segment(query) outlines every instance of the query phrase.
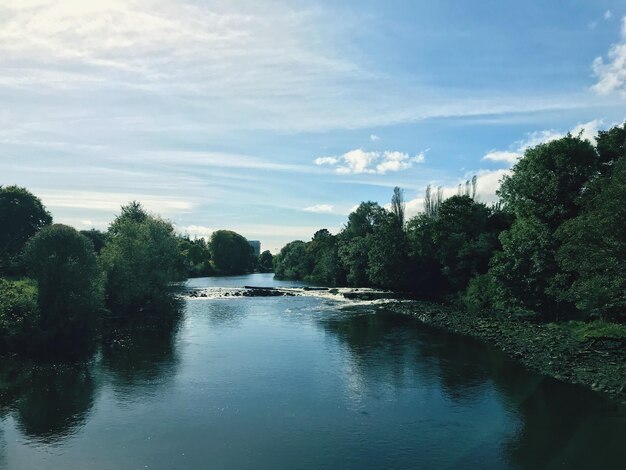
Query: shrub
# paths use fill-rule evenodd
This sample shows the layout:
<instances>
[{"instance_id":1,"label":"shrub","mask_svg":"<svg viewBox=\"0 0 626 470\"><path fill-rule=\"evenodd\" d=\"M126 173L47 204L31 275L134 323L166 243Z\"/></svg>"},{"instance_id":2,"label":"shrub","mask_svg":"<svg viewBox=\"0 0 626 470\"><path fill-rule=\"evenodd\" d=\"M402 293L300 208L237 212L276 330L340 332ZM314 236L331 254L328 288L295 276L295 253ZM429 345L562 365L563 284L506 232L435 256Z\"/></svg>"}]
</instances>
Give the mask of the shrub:
<instances>
[{"instance_id":1,"label":"shrub","mask_svg":"<svg viewBox=\"0 0 626 470\"><path fill-rule=\"evenodd\" d=\"M36 325L40 333L41 349L62 353L72 353L89 349L96 331L98 316L103 306L103 288L101 271L94 253L92 242L72 228L58 223L43 229L29 241L25 248L24 261L29 272L37 282L38 288L37 302L41 313Z\"/></svg>"},{"instance_id":2,"label":"shrub","mask_svg":"<svg viewBox=\"0 0 626 470\"><path fill-rule=\"evenodd\" d=\"M25 350L34 330L34 326L39 322L39 311L37 303L37 287L35 282L29 279L17 280L0 279L0 352Z\"/></svg>"}]
</instances>

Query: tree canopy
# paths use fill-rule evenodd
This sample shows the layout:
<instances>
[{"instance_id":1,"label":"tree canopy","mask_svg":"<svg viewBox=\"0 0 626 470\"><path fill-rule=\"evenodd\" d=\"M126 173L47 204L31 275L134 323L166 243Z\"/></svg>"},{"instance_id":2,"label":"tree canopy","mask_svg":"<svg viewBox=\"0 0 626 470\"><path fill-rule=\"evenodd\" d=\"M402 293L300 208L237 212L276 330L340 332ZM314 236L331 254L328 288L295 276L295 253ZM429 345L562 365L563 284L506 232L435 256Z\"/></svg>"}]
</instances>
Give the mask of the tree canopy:
<instances>
[{"instance_id":1,"label":"tree canopy","mask_svg":"<svg viewBox=\"0 0 626 470\"><path fill-rule=\"evenodd\" d=\"M42 228L52 223L52 218L39 199L23 187L12 186L0 187L0 272L9 268L16 263L27 241Z\"/></svg>"},{"instance_id":2,"label":"tree canopy","mask_svg":"<svg viewBox=\"0 0 626 470\"><path fill-rule=\"evenodd\" d=\"M235 232L227 230L218 230L212 233L210 244L210 250L211 256L215 269L219 272L225 274L239 274L247 272L251 269L254 254L246 238Z\"/></svg>"}]
</instances>

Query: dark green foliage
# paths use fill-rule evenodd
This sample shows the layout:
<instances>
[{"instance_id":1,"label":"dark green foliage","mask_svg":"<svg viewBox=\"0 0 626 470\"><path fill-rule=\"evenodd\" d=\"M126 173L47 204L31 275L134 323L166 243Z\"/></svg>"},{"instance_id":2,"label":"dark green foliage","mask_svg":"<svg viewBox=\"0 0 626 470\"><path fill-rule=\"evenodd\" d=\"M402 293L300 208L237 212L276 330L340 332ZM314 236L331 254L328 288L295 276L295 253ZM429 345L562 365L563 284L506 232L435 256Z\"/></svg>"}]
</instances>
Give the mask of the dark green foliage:
<instances>
[{"instance_id":1,"label":"dark green foliage","mask_svg":"<svg viewBox=\"0 0 626 470\"><path fill-rule=\"evenodd\" d=\"M465 288L472 276L487 273L489 260L492 255L500 246L498 236L503 227L502 215L493 211L484 204L475 202L471 197L464 195L451 197L443 202L439 209L432 228L434 248L437 259L442 268L442 272L447 279L449 284L454 291L459 291Z\"/></svg>"},{"instance_id":2,"label":"dark green foliage","mask_svg":"<svg viewBox=\"0 0 626 470\"><path fill-rule=\"evenodd\" d=\"M322 229L315 233L313 239L307 245L307 254L312 266L312 272L304 278L311 282L328 286L336 286L343 283L343 273L339 266L338 244L337 237L333 235L326 229Z\"/></svg>"},{"instance_id":3,"label":"dark green foliage","mask_svg":"<svg viewBox=\"0 0 626 470\"><path fill-rule=\"evenodd\" d=\"M106 290L107 304L114 313L135 313L146 310L154 313L169 299L168 287L171 282L182 278L178 238L171 223L146 212L137 203L122 208L122 212L111 225L107 237L107 243L101 253L101 259L107 278Z\"/></svg>"},{"instance_id":4,"label":"dark green foliage","mask_svg":"<svg viewBox=\"0 0 626 470\"><path fill-rule=\"evenodd\" d=\"M39 321L40 314L37 302L38 293L36 282L30 279L16 280L0 279L0 352L13 351L27 351L29 342L33 340L32 335L35 326Z\"/></svg>"},{"instance_id":5,"label":"dark green foliage","mask_svg":"<svg viewBox=\"0 0 626 470\"><path fill-rule=\"evenodd\" d=\"M386 211L376 203L372 202L363 202L349 216L347 225L339 236L338 254L341 263L346 273L346 279L348 283L353 286L367 286L371 284L367 270L368 268L369 248L371 244L371 235L374 233L375 227L379 225L387 215Z\"/></svg>"},{"instance_id":6,"label":"dark green foliage","mask_svg":"<svg viewBox=\"0 0 626 470\"><path fill-rule=\"evenodd\" d=\"M399 290L405 288L408 263L408 240L402 225L403 216L396 213L387 213L374 228L373 233L366 238L369 243L366 270L369 282L373 285L386 288Z\"/></svg>"},{"instance_id":7,"label":"dark green foliage","mask_svg":"<svg viewBox=\"0 0 626 470\"><path fill-rule=\"evenodd\" d=\"M56 352L73 352L84 351L90 347L96 330L98 317L103 305L103 295L102 276L91 241L72 228L64 225L56 224L43 229L29 241L25 249L24 262L29 272L38 284L38 306L41 313L36 325L38 338L42 348Z\"/></svg>"},{"instance_id":8,"label":"dark green foliage","mask_svg":"<svg viewBox=\"0 0 626 470\"><path fill-rule=\"evenodd\" d=\"M219 230L212 233L210 244L210 248L211 258L215 268L219 273L226 274L242 274L250 271L253 264L253 252L246 238L232 231L226 230Z\"/></svg>"},{"instance_id":9,"label":"dark green foliage","mask_svg":"<svg viewBox=\"0 0 626 470\"><path fill-rule=\"evenodd\" d=\"M568 282L559 293L559 299L572 299L579 309L609 319L626 320L626 158L622 158L613 167L609 177L603 178L600 192L590 200L582 214L564 223L557 232L557 237L562 243L557 254L558 265L564 272Z\"/></svg>"},{"instance_id":10,"label":"dark green foliage","mask_svg":"<svg viewBox=\"0 0 626 470\"><path fill-rule=\"evenodd\" d=\"M428 213L421 214L409 220L407 224L407 234L410 263L408 269L408 288L422 297L428 298L437 296L448 290L448 282L442 272L442 267L438 259L436 246L434 241L435 233L436 211Z\"/></svg>"},{"instance_id":11,"label":"dark green foliage","mask_svg":"<svg viewBox=\"0 0 626 470\"><path fill-rule=\"evenodd\" d=\"M90 239L94 247L94 252L99 255L106 242L106 234L99 230L92 229L90 230L83 230L79 232L89 239Z\"/></svg>"},{"instance_id":12,"label":"dark green foliage","mask_svg":"<svg viewBox=\"0 0 626 470\"><path fill-rule=\"evenodd\" d=\"M52 222L52 218L46 210L39 199L25 189L15 186L0 187L0 273L7 272L20 271L18 264L20 255L27 241L39 230Z\"/></svg>"},{"instance_id":13,"label":"dark green foliage","mask_svg":"<svg viewBox=\"0 0 626 470\"><path fill-rule=\"evenodd\" d=\"M211 256L209 246L204 238L192 239L188 237L180 237L178 241L179 249L181 256L180 261L182 265L180 269L185 272L187 277L199 277L212 275L214 272L211 262Z\"/></svg>"},{"instance_id":14,"label":"dark green foliage","mask_svg":"<svg viewBox=\"0 0 626 470\"><path fill-rule=\"evenodd\" d=\"M279 279L289 279L302 280L310 274L312 268L307 251L305 242L297 240L286 244L281 250L279 254L275 256L273 261L274 265L274 270L275 276Z\"/></svg>"},{"instance_id":15,"label":"dark green foliage","mask_svg":"<svg viewBox=\"0 0 626 470\"><path fill-rule=\"evenodd\" d=\"M506 207L513 211L518 218L534 217L553 231L566 219L578 214L580 202L580 197L590 177L597 173L602 164L590 142L568 135L565 137L528 149L523 157L513 168L512 174L504 178L498 193Z\"/></svg>"},{"instance_id":16,"label":"dark green foliage","mask_svg":"<svg viewBox=\"0 0 626 470\"><path fill-rule=\"evenodd\" d=\"M589 142L569 135L562 138L527 150L523 158L514 166L512 174L504 179L499 194L506 208L515 214L516 219L510 230L501 235L503 249L493 260L493 274L507 291L523 306L538 312L549 318L557 318L575 313L571 304L561 293L569 281L561 273L556 258L560 243L555 233L563 223L579 214L584 196L594 187L592 182L605 168L606 164Z\"/></svg>"},{"instance_id":17,"label":"dark green foliage","mask_svg":"<svg viewBox=\"0 0 626 470\"><path fill-rule=\"evenodd\" d=\"M503 296L499 285L491 274L482 274L474 277L469 281L463 301L469 313L476 314L491 311L506 306L502 303Z\"/></svg>"},{"instance_id":18,"label":"dark green foliage","mask_svg":"<svg viewBox=\"0 0 626 470\"><path fill-rule=\"evenodd\" d=\"M273 272L273 256L269 250L265 250L259 255L258 264L258 268L260 272L265 273Z\"/></svg>"}]
</instances>

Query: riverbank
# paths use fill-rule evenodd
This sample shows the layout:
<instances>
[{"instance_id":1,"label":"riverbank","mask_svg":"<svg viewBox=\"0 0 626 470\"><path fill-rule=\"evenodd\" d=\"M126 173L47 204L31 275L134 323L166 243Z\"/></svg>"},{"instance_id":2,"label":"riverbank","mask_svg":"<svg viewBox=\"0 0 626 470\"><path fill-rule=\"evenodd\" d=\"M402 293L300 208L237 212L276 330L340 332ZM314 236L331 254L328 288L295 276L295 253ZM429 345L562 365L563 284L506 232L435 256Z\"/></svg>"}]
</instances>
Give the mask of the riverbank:
<instances>
[{"instance_id":1,"label":"riverbank","mask_svg":"<svg viewBox=\"0 0 626 470\"><path fill-rule=\"evenodd\" d=\"M607 395L621 403L626 405L626 326L601 322L584 323L580 322L546 323L539 323L507 315L489 316L477 316L442 305L430 302L412 301L390 305L391 309L417 317L422 322L457 333L472 336L495 346L530 369L566 382L584 385Z\"/></svg>"}]
</instances>

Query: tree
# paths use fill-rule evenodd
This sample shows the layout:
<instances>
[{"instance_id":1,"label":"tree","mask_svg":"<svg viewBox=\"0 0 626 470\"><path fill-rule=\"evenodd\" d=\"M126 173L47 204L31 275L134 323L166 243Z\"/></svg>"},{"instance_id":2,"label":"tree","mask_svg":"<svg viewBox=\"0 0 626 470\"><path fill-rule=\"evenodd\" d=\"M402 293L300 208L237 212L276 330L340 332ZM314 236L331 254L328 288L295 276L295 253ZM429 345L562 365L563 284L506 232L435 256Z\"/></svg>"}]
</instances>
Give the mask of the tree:
<instances>
[{"instance_id":1,"label":"tree","mask_svg":"<svg viewBox=\"0 0 626 470\"><path fill-rule=\"evenodd\" d=\"M345 270L347 282L353 286L365 286L369 285L369 277L367 272L369 251L370 251L371 236L374 231L375 227L379 225L386 216L386 211L376 203L370 201L361 203L356 210L349 215L347 225L339 235L338 254L341 264Z\"/></svg>"},{"instance_id":2,"label":"tree","mask_svg":"<svg viewBox=\"0 0 626 470\"><path fill-rule=\"evenodd\" d=\"M392 212L395 215L399 222L401 227L404 227L405 217L405 206L403 190L397 186L394 187L394 191L391 202Z\"/></svg>"},{"instance_id":3,"label":"tree","mask_svg":"<svg viewBox=\"0 0 626 470\"><path fill-rule=\"evenodd\" d=\"M375 228L372 234L368 237L369 245L367 275L370 283L376 286L398 290L404 288L406 281L408 242L401 222L402 218L394 213L388 213Z\"/></svg>"},{"instance_id":4,"label":"tree","mask_svg":"<svg viewBox=\"0 0 626 470\"><path fill-rule=\"evenodd\" d=\"M99 230L92 229L90 230L81 230L80 233L84 236L91 240L95 250L96 254L100 253L106 242L106 234Z\"/></svg>"},{"instance_id":5,"label":"tree","mask_svg":"<svg viewBox=\"0 0 626 470\"><path fill-rule=\"evenodd\" d=\"M493 263L495 278L526 307L549 316L559 316L570 311L571 307L558 292L562 288L556 256L560 243L554 234L560 225L579 214L582 197L589 188L591 180L600 173L604 163L590 143L568 134L563 138L528 149L523 157L513 168L511 175L505 177L498 193L507 209L515 214L516 219L510 230L501 235L503 251L495 257Z\"/></svg>"},{"instance_id":6,"label":"tree","mask_svg":"<svg viewBox=\"0 0 626 470\"><path fill-rule=\"evenodd\" d=\"M504 178L498 193L505 205L519 217L534 217L539 221L548 225L551 230L555 230L563 221L578 214L580 206L580 198L590 178L600 170L602 163L592 145L588 141L569 135L564 137L526 150L524 157L516 163L511 174Z\"/></svg>"},{"instance_id":7,"label":"tree","mask_svg":"<svg viewBox=\"0 0 626 470\"><path fill-rule=\"evenodd\" d=\"M107 236L107 243L100 254L107 280L107 303L110 309L116 313L137 313L143 311L149 311L153 313L160 311L162 306L169 306L169 294L168 287L171 282L182 278L178 239L171 223L156 216L148 214L138 203L132 203L128 206L124 206L121 213L110 226Z\"/></svg>"},{"instance_id":8,"label":"tree","mask_svg":"<svg viewBox=\"0 0 626 470\"><path fill-rule=\"evenodd\" d=\"M468 195L450 197L441 204L433 226L433 239L435 252L444 274L453 290L459 291L465 289L472 276L487 273L489 260L494 252L500 248L498 237L503 227L495 218L493 211L484 204L476 202Z\"/></svg>"},{"instance_id":9,"label":"tree","mask_svg":"<svg viewBox=\"0 0 626 470\"><path fill-rule=\"evenodd\" d=\"M275 277L279 279L287 279L304 280L311 272L312 268L312 264L308 255L306 243L300 240L296 240L289 243L282 248L278 255L273 258Z\"/></svg>"},{"instance_id":10,"label":"tree","mask_svg":"<svg viewBox=\"0 0 626 470\"><path fill-rule=\"evenodd\" d=\"M16 186L10 186L4 187L0 186L0 272L11 268L19 261L19 257L27 241L41 229L52 223L52 218L39 199L27 190Z\"/></svg>"},{"instance_id":11,"label":"tree","mask_svg":"<svg viewBox=\"0 0 626 470\"><path fill-rule=\"evenodd\" d=\"M247 240L242 236L233 231L223 230L219 230L212 233L210 244L210 251L212 260L216 269L220 272L226 274L241 274L250 271L253 256L253 252Z\"/></svg>"},{"instance_id":12,"label":"tree","mask_svg":"<svg viewBox=\"0 0 626 470\"><path fill-rule=\"evenodd\" d=\"M209 246L204 238L191 239L187 236L178 238L179 249L181 256L180 260L182 264L180 270L186 272L187 277L194 277L207 276L213 274L213 269L211 265L211 256Z\"/></svg>"},{"instance_id":13,"label":"tree","mask_svg":"<svg viewBox=\"0 0 626 470\"><path fill-rule=\"evenodd\" d=\"M58 352L67 352L84 351L91 345L96 329L99 314L103 305L103 293L102 274L95 255L91 241L72 228L61 224L55 224L43 229L29 241L25 249L24 260L29 272L38 283L38 303L41 314L37 328L46 348Z\"/></svg>"},{"instance_id":14,"label":"tree","mask_svg":"<svg viewBox=\"0 0 626 470\"><path fill-rule=\"evenodd\" d=\"M343 283L343 273L341 269L338 254L338 248L337 237L333 235L326 229L321 229L316 232L311 241L307 245L307 253L312 265L312 269L310 275L305 279L311 282L331 286L335 286Z\"/></svg>"},{"instance_id":15,"label":"tree","mask_svg":"<svg viewBox=\"0 0 626 470\"><path fill-rule=\"evenodd\" d=\"M622 157L613 167L609 176L603 179L599 193L589 200L582 214L564 223L555 234L562 243L557 254L557 261L566 278L563 289L558 292L560 299L572 299L580 310L611 320L626 320L626 153L622 153Z\"/></svg>"},{"instance_id":16,"label":"tree","mask_svg":"<svg viewBox=\"0 0 626 470\"><path fill-rule=\"evenodd\" d=\"M268 273L273 271L273 256L269 250L264 250L259 256L258 264L260 272Z\"/></svg>"}]
</instances>

